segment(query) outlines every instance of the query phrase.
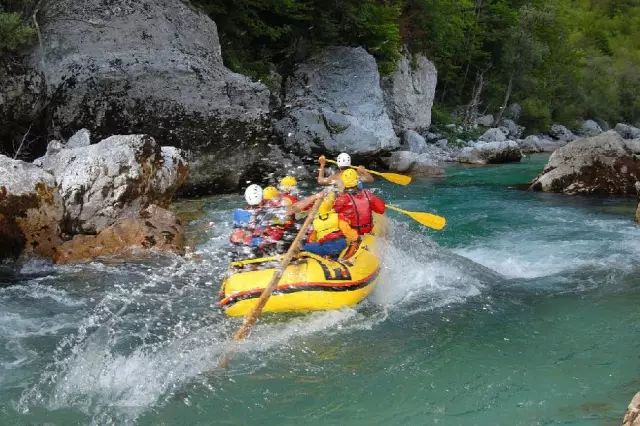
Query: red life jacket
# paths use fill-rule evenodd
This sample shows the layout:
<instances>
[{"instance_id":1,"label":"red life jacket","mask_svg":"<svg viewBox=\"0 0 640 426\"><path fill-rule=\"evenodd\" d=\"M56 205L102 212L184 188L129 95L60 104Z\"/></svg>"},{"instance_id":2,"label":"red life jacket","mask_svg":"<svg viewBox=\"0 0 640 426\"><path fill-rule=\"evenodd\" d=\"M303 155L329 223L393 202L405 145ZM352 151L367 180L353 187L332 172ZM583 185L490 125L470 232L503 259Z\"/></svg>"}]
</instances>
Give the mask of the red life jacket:
<instances>
[{"instance_id":1,"label":"red life jacket","mask_svg":"<svg viewBox=\"0 0 640 426\"><path fill-rule=\"evenodd\" d=\"M350 223L351 227L357 230L359 235L363 235L372 231L373 225L372 209L370 196L365 189L354 194L347 192L339 195L334 204L334 209L339 213Z\"/></svg>"}]
</instances>

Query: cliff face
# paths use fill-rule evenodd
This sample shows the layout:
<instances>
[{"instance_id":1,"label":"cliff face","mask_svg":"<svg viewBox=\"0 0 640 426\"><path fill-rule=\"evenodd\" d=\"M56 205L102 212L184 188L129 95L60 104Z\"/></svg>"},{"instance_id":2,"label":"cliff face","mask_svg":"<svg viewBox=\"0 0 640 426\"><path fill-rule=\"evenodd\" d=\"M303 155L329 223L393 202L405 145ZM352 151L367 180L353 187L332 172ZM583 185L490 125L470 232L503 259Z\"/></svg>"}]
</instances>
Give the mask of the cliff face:
<instances>
[{"instance_id":1,"label":"cliff face","mask_svg":"<svg viewBox=\"0 0 640 426\"><path fill-rule=\"evenodd\" d=\"M434 66L425 57L418 57L416 69L406 57L398 63L398 70L382 82L374 58L362 48L329 47L296 64L294 75L286 76L281 92L273 95L263 84L231 71L223 63L216 24L186 2L171 0L125 0L116 2L96 0L60 0L46 3L40 13L41 41L28 56L30 66L0 70L0 119L10 124L0 129L0 152L12 156L27 130L32 129L21 157L33 159L45 152L48 140L68 138L79 129L87 128L97 141L115 134L147 134L163 145L179 147L185 151L191 170L183 192L203 194L235 190L250 180L259 180L269 173L282 173L282 163L300 164L299 156L346 151L366 159L399 147L399 136L407 129L426 130L429 126L436 75Z\"/></svg>"}]
</instances>

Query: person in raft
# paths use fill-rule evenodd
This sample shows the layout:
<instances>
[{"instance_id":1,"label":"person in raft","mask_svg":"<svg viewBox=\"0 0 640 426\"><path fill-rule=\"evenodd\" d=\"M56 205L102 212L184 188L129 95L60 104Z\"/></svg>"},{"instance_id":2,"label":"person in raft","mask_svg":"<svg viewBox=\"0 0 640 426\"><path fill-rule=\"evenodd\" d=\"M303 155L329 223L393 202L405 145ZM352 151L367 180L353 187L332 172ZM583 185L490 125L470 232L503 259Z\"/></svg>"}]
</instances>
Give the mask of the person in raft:
<instances>
[{"instance_id":1,"label":"person in raft","mask_svg":"<svg viewBox=\"0 0 640 426\"><path fill-rule=\"evenodd\" d=\"M333 259L337 259L341 252L352 242L357 240L359 234L350 225L333 210L335 198L335 194L331 191L324 199L320 206L317 214L312 223L312 230L307 243L303 244L302 250L321 256L325 256Z\"/></svg>"},{"instance_id":2,"label":"person in raft","mask_svg":"<svg viewBox=\"0 0 640 426\"><path fill-rule=\"evenodd\" d=\"M349 223L352 228L356 229L359 235L363 235L371 232L373 228L373 212L383 214L385 210L385 202L366 189L358 189L359 177L357 172L352 169L347 169L341 173L341 180L344 187L343 192L339 194L334 203L334 211L343 217Z\"/></svg>"},{"instance_id":3,"label":"person in raft","mask_svg":"<svg viewBox=\"0 0 640 426\"><path fill-rule=\"evenodd\" d=\"M351 158L349 154L345 153L340 153L336 159L336 162L339 170L326 178L325 173L326 159L324 155L319 156L319 161L320 167L319 167L317 180L318 184L323 185L341 184L340 178L343 172L351 167ZM356 170L362 183L373 183L375 178L362 166L358 166Z\"/></svg>"},{"instance_id":4,"label":"person in raft","mask_svg":"<svg viewBox=\"0 0 640 426\"><path fill-rule=\"evenodd\" d=\"M295 177L288 175L281 179L278 185L278 189L280 192L280 196L283 206L292 205L299 201L298 192L297 181Z\"/></svg>"},{"instance_id":5,"label":"person in raft","mask_svg":"<svg viewBox=\"0 0 640 426\"><path fill-rule=\"evenodd\" d=\"M239 208L234 211L232 216L233 220L233 230L230 236L229 240L237 249L235 255L240 258L243 254L246 257L256 257L259 253L258 247L262 244L261 231L261 225L263 218L263 190L258 184L253 184L248 186L244 194L244 198L248 205L244 208Z\"/></svg>"}]
</instances>

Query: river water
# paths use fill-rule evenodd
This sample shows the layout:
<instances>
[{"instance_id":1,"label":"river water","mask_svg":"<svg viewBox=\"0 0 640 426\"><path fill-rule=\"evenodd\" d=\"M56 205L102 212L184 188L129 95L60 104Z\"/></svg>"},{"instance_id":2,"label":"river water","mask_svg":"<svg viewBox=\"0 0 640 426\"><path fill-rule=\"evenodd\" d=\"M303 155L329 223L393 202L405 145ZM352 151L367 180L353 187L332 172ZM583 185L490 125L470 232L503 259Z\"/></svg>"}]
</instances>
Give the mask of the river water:
<instances>
[{"instance_id":1,"label":"river water","mask_svg":"<svg viewBox=\"0 0 640 426\"><path fill-rule=\"evenodd\" d=\"M216 294L226 263L225 244L230 225L229 213L241 198L226 196L179 202L177 207L190 222L187 229L196 253L190 259L162 258L124 264L104 263L58 267L34 260L17 269L0 269L0 424L128 424L149 425L208 424L501 425L618 425L628 401L640 386L640 228L633 224L633 201L626 199L595 199L526 192L521 187L545 165L545 156L531 156L519 164L481 167L451 166L443 178L418 180L406 189L380 183L381 195L408 209L434 211L448 218L448 228L439 233L423 229L394 213L380 285L369 299L355 309L295 316L263 318L226 373L216 372L214 365L240 320L227 318L215 308Z\"/></svg>"}]
</instances>

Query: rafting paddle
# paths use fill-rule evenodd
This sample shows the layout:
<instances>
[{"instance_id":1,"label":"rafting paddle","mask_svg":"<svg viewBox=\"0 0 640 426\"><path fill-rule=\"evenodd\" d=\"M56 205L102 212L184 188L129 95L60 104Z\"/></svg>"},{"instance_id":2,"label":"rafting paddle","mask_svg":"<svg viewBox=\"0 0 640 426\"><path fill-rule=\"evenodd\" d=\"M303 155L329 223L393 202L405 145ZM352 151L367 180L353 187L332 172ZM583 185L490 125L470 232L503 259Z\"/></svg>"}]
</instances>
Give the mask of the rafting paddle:
<instances>
[{"instance_id":1,"label":"rafting paddle","mask_svg":"<svg viewBox=\"0 0 640 426\"><path fill-rule=\"evenodd\" d=\"M393 183L405 186L411 182L412 178L408 176L395 173L385 172L377 172L372 170L364 169L370 173L379 176ZM326 161L337 165L337 162L333 160L328 159ZM357 167L353 166L348 166L352 168L357 169Z\"/></svg>"},{"instance_id":2,"label":"rafting paddle","mask_svg":"<svg viewBox=\"0 0 640 426\"><path fill-rule=\"evenodd\" d=\"M242 341L249 333L281 278L284 271L297 253L300 251L301 242L318 211L324 197L321 197L316 200L307 217L300 229L296 237L275 272L271 280L262 292L255 306L245 317L242 325L233 336L234 345L222 355L218 362L218 368L224 369L228 366L236 352L238 342Z\"/></svg>"},{"instance_id":3,"label":"rafting paddle","mask_svg":"<svg viewBox=\"0 0 640 426\"><path fill-rule=\"evenodd\" d=\"M404 210L392 205L386 205L386 208L393 210L406 215L410 217L419 223L425 226L438 230L440 230L444 228L446 224L446 220L444 217L429 213L425 212L415 212Z\"/></svg>"}]
</instances>

